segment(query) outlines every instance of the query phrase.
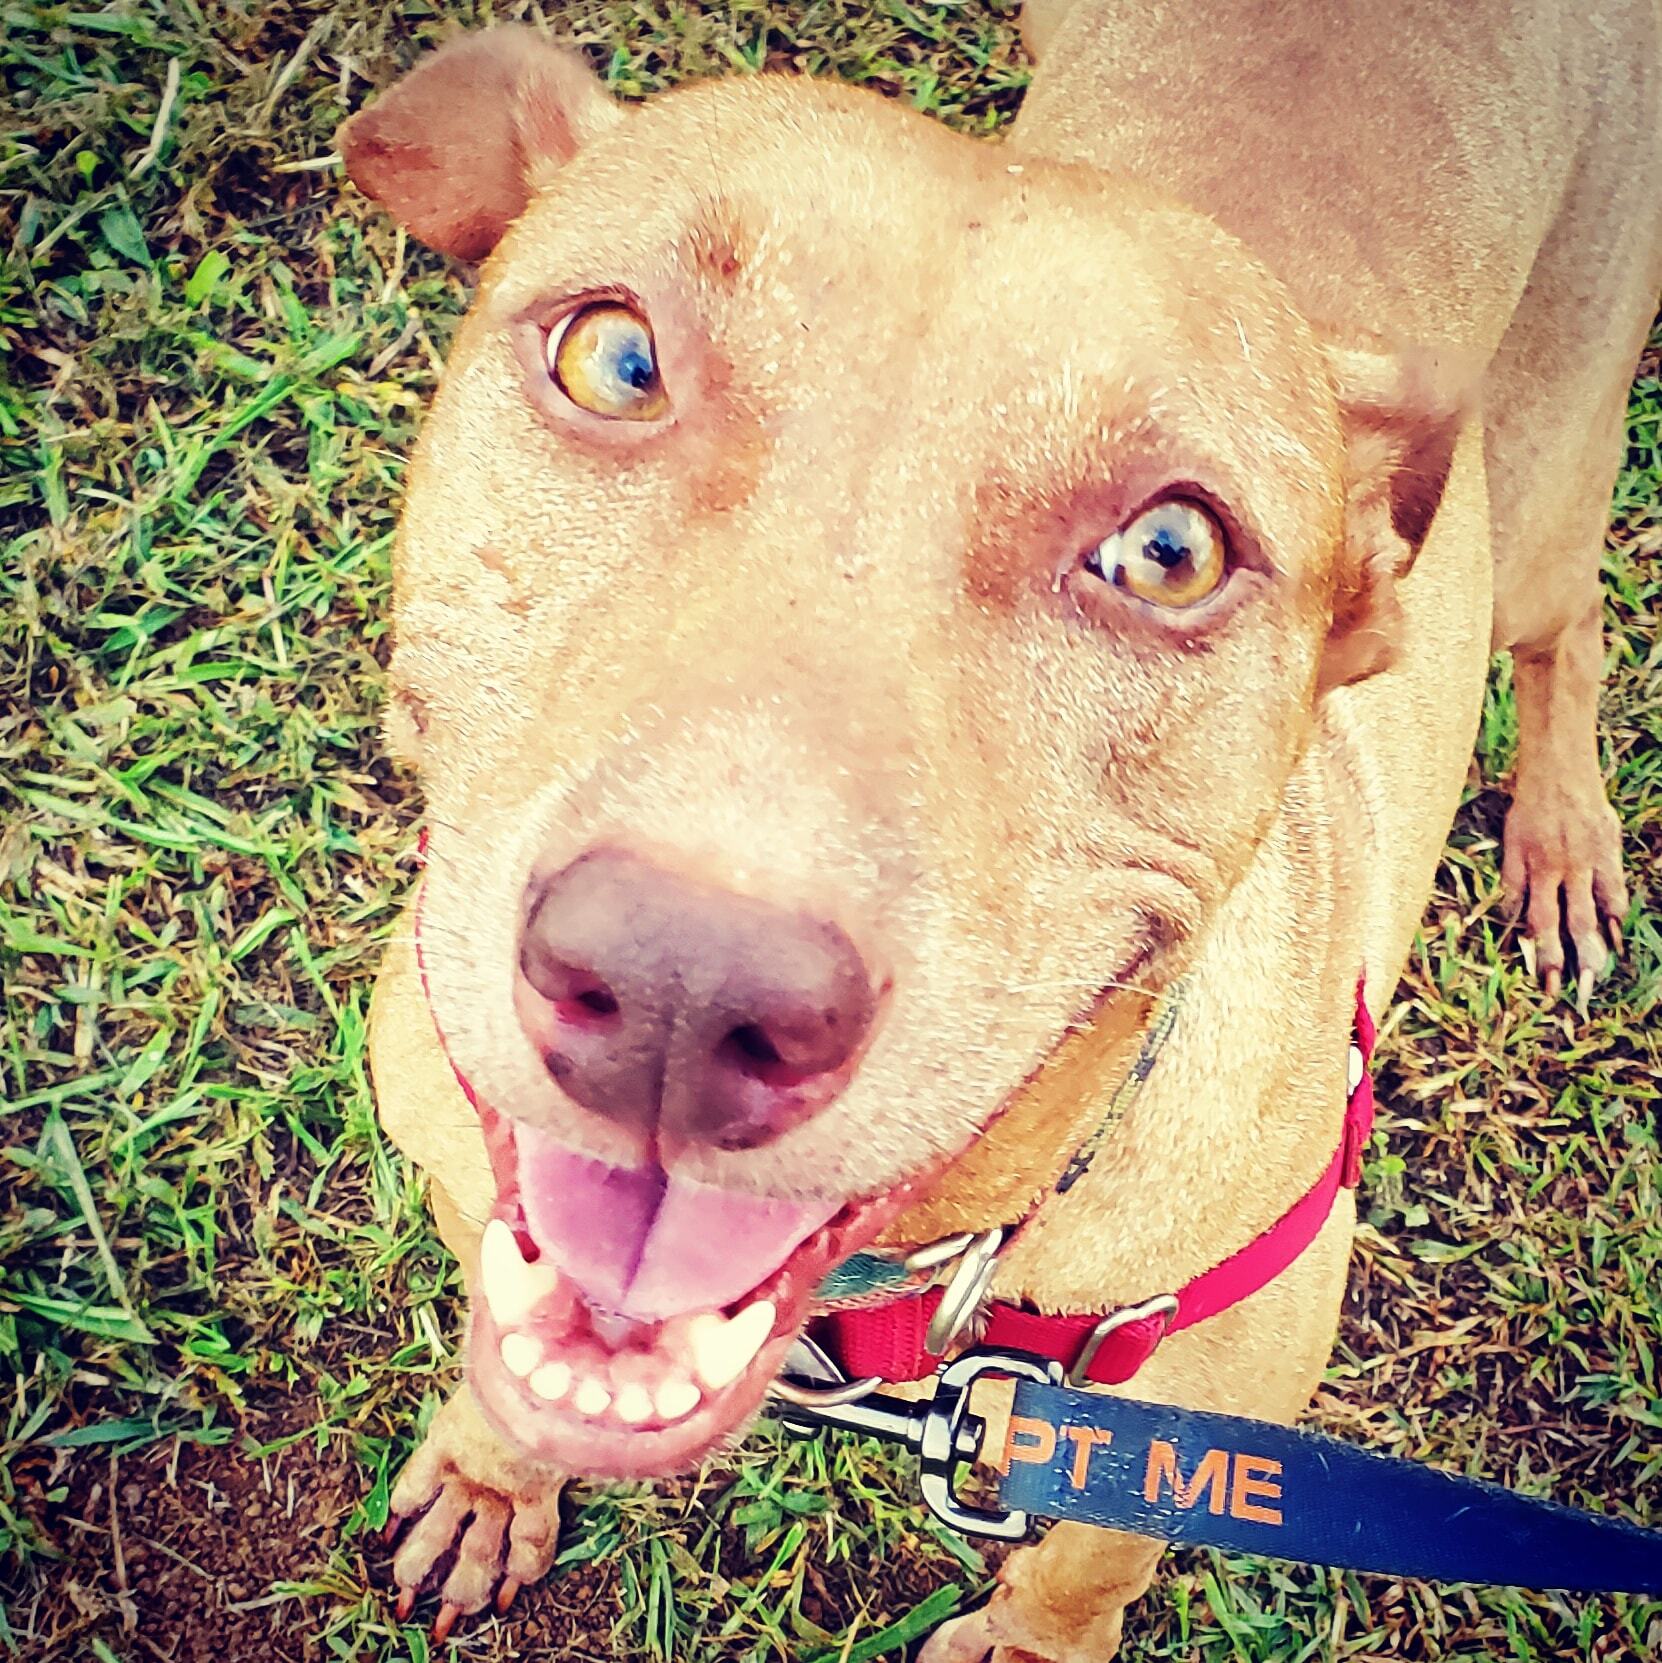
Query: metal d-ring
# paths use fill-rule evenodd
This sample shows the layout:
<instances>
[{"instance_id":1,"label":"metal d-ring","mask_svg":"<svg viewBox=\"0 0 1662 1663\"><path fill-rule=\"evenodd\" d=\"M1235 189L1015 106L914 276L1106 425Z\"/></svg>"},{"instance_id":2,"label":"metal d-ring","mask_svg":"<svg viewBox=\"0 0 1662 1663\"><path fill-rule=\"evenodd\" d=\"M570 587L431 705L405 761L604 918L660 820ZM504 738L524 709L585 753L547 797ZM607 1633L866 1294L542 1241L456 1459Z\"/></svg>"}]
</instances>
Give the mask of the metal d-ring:
<instances>
[{"instance_id":1,"label":"metal d-ring","mask_svg":"<svg viewBox=\"0 0 1662 1663\"><path fill-rule=\"evenodd\" d=\"M860 1401L870 1395L884 1380L879 1376L871 1376L828 1387L807 1387L783 1378L776 1378L768 1388L768 1395L784 1403L810 1409L839 1407Z\"/></svg>"},{"instance_id":2,"label":"metal d-ring","mask_svg":"<svg viewBox=\"0 0 1662 1663\"><path fill-rule=\"evenodd\" d=\"M1073 1387L1089 1388L1095 1384L1089 1377L1088 1371L1102 1345L1112 1333L1130 1324L1158 1317L1164 1318L1160 1339L1168 1333L1179 1312L1179 1300L1174 1294L1163 1294L1138 1305L1120 1308L1104 1316L1091 1331L1066 1375L1067 1383Z\"/></svg>"},{"instance_id":3,"label":"metal d-ring","mask_svg":"<svg viewBox=\"0 0 1662 1663\"><path fill-rule=\"evenodd\" d=\"M918 1246L902 1260L902 1265L907 1272L914 1275L933 1270L963 1253L976 1239L974 1232L963 1231Z\"/></svg>"},{"instance_id":4,"label":"metal d-ring","mask_svg":"<svg viewBox=\"0 0 1662 1663\"><path fill-rule=\"evenodd\" d=\"M933 1356L943 1356L983 1302L996 1272L998 1255L1005 1237L1004 1227L995 1227L976 1236L962 1249L957 1266L944 1289L925 1336L925 1348Z\"/></svg>"}]
</instances>

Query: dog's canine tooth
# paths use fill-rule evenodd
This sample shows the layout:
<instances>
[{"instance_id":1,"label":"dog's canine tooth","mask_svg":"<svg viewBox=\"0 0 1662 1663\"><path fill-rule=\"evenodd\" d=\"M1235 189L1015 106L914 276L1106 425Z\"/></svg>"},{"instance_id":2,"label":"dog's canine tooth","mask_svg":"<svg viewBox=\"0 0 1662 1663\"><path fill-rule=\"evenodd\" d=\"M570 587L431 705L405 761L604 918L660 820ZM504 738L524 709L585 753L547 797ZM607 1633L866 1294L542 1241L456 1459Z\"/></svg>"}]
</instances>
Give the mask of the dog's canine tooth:
<instances>
[{"instance_id":1,"label":"dog's canine tooth","mask_svg":"<svg viewBox=\"0 0 1662 1663\"><path fill-rule=\"evenodd\" d=\"M503 1335L499 1349L503 1365L516 1377L525 1378L533 1374L543 1361L543 1348L532 1336L518 1332Z\"/></svg>"},{"instance_id":2,"label":"dog's canine tooth","mask_svg":"<svg viewBox=\"0 0 1662 1663\"><path fill-rule=\"evenodd\" d=\"M557 1402L565 1396L571 1385L572 1371L568 1364L553 1361L540 1367L530 1377L529 1384L535 1395L547 1402Z\"/></svg>"},{"instance_id":3,"label":"dog's canine tooth","mask_svg":"<svg viewBox=\"0 0 1662 1663\"><path fill-rule=\"evenodd\" d=\"M580 1414L590 1417L597 1417L605 1413L612 1403L612 1395L599 1379L587 1378L579 1383L573 1401L574 1406Z\"/></svg>"},{"instance_id":4,"label":"dog's canine tooth","mask_svg":"<svg viewBox=\"0 0 1662 1663\"><path fill-rule=\"evenodd\" d=\"M615 1411L619 1419L630 1425L641 1424L653 1416L653 1403L648 1393L639 1385L632 1384L623 1388L616 1400Z\"/></svg>"},{"instance_id":5,"label":"dog's canine tooth","mask_svg":"<svg viewBox=\"0 0 1662 1663\"><path fill-rule=\"evenodd\" d=\"M494 1217L486 1225L480 1245L480 1279L485 1298L498 1325L506 1327L521 1321L557 1287L560 1277L557 1267L547 1262L527 1263L522 1256L513 1232L505 1221Z\"/></svg>"},{"instance_id":6,"label":"dog's canine tooth","mask_svg":"<svg viewBox=\"0 0 1662 1663\"><path fill-rule=\"evenodd\" d=\"M658 1390L655 1400L655 1407L660 1418L667 1422L680 1420L693 1411L702 1400L702 1395L697 1386L689 1379L678 1377L666 1381Z\"/></svg>"},{"instance_id":7,"label":"dog's canine tooth","mask_svg":"<svg viewBox=\"0 0 1662 1663\"><path fill-rule=\"evenodd\" d=\"M698 1376L711 1390L721 1390L738 1377L753 1359L772 1330L777 1310L771 1300L761 1300L752 1304L730 1319L714 1313L705 1313L695 1319L687 1332Z\"/></svg>"},{"instance_id":8,"label":"dog's canine tooth","mask_svg":"<svg viewBox=\"0 0 1662 1663\"><path fill-rule=\"evenodd\" d=\"M776 1305L770 1300L762 1300L749 1305L734 1318L728 1336L736 1348L742 1347L745 1362L752 1360L770 1335L777 1316Z\"/></svg>"}]
</instances>

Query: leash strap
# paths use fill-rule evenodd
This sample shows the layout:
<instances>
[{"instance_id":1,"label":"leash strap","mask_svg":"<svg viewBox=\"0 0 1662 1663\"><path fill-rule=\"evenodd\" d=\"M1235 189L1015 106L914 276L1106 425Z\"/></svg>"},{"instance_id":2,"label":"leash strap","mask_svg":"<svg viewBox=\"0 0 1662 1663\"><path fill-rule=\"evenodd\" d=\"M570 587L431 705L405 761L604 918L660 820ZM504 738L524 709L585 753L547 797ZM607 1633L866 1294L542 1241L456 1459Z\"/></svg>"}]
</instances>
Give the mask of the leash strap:
<instances>
[{"instance_id":1,"label":"leash strap","mask_svg":"<svg viewBox=\"0 0 1662 1663\"><path fill-rule=\"evenodd\" d=\"M1662 1533L1360 1448L1327 1436L1246 1418L1196 1411L1066 1387L1059 1362L1030 1354L977 1347L941 1367L932 1398L913 1402L870 1391L846 1401L819 1394L806 1401L779 1383L768 1410L799 1436L832 1427L902 1444L919 1456L921 1498L941 1520L967 1534L1015 1542L1029 1535L1033 1516L1117 1529L1172 1544L1206 1546L1384 1575L1574 1591L1662 1595ZM985 1449L985 1423L969 1409L971 1389L983 1375L1015 1379L1013 1409L1001 1451ZM959 1464L988 1457L1000 1475L998 1508L977 1505L956 1493Z\"/></svg>"},{"instance_id":2,"label":"leash strap","mask_svg":"<svg viewBox=\"0 0 1662 1663\"><path fill-rule=\"evenodd\" d=\"M1012 1421L1000 1456L1001 1498L1010 1509L1108 1527L1179 1544L1197 1544L1361 1571L1437 1580L1649 1595L1662 1594L1662 1532L1512 1492L1496 1484L1452 1475L1399 1457L1368 1452L1332 1437L1252 1420L1082 1392L1028 1377L1017 1380Z\"/></svg>"}]
</instances>

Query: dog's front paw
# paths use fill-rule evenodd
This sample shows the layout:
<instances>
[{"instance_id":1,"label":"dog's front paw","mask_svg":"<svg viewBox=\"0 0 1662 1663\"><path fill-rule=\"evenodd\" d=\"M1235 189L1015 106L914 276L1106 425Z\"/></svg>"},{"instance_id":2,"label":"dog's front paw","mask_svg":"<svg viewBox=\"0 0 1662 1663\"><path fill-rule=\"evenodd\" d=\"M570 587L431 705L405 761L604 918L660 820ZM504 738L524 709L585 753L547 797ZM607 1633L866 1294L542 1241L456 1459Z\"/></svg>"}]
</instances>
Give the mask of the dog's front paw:
<instances>
[{"instance_id":1,"label":"dog's front paw","mask_svg":"<svg viewBox=\"0 0 1662 1663\"><path fill-rule=\"evenodd\" d=\"M935 1630L928 1638L918 1655L918 1663L981 1663L992 1653L994 1644L988 1632L985 1606L965 1615L951 1620Z\"/></svg>"},{"instance_id":2,"label":"dog's front paw","mask_svg":"<svg viewBox=\"0 0 1662 1663\"><path fill-rule=\"evenodd\" d=\"M558 1502L564 1475L515 1453L488 1424L465 1384L438 1411L426 1436L400 1475L391 1497L390 1534L408 1525L394 1559L393 1572L398 1589L398 1619L407 1618L421 1589L447 1561L450 1566L438 1588L441 1605L432 1633L442 1641L459 1616L482 1610L495 1594L497 1609L505 1610L520 1587L544 1577L553 1561L559 1526Z\"/></svg>"},{"instance_id":3,"label":"dog's front paw","mask_svg":"<svg viewBox=\"0 0 1662 1663\"><path fill-rule=\"evenodd\" d=\"M1575 953L1578 1005L1584 1015L1592 992L1620 945L1620 924L1629 904L1621 864L1621 829L1596 774L1578 786L1555 782L1542 784L1538 776L1521 783L1505 824L1503 877L1514 906L1527 909L1526 925L1536 971L1549 997L1558 994L1566 966L1566 943Z\"/></svg>"},{"instance_id":4,"label":"dog's front paw","mask_svg":"<svg viewBox=\"0 0 1662 1663\"><path fill-rule=\"evenodd\" d=\"M1034 1614L1024 1611L1020 1598L1012 1598L1010 1588L1002 1585L985 1605L944 1624L931 1635L919 1654L918 1663L1109 1663L1118 1650L1123 1622L1123 1608L1104 1612L1088 1632L1080 1631L1064 1636L1050 1622L1027 1620Z\"/></svg>"},{"instance_id":5,"label":"dog's front paw","mask_svg":"<svg viewBox=\"0 0 1662 1663\"><path fill-rule=\"evenodd\" d=\"M986 1605L944 1624L933 1632L919 1653L918 1663L988 1663L991 1659L1001 1663L1000 1648L992 1635Z\"/></svg>"},{"instance_id":6,"label":"dog's front paw","mask_svg":"<svg viewBox=\"0 0 1662 1663\"><path fill-rule=\"evenodd\" d=\"M933 1634L920 1654L919 1663L1108 1663L1118 1652L1127 1603L1148 1587L1163 1544L1116 1531L1060 1522L1039 1543L1013 1551L1000 1568L997 1586L984 1606L946 1624Z\"/></svg>"}]
</instances>

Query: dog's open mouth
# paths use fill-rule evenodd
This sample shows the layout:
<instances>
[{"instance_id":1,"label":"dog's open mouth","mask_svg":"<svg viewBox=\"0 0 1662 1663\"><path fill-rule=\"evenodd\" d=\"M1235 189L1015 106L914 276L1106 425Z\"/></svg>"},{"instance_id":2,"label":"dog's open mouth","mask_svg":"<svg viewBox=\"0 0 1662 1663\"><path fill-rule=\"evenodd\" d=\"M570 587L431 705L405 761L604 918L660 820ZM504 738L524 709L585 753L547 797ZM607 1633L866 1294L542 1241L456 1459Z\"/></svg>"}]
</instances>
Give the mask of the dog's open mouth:
<instances>
[{"instance_id":1,"label":"dog's open mouth","mask_svg":"<svg viewBox=\"0 0 1662 1663\"><path fill-rule=\"evenodd\" d=\"M469 1356L475 1393L502 1431L529 1455L591 1476L655 1477L693 1465L754 1414L809 1311L810 1300L826 1272L868 1241L913 1197L909 1183L874 1200L803 1202L751 1196L656 1171L627 1171L575 1153L533 1127L498 1121L494 1136L499 1200L482 1238Z\"/></svg>"}]
</instances>

